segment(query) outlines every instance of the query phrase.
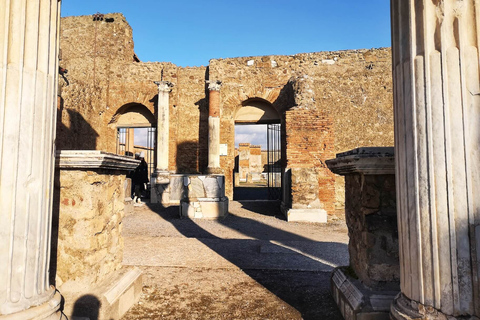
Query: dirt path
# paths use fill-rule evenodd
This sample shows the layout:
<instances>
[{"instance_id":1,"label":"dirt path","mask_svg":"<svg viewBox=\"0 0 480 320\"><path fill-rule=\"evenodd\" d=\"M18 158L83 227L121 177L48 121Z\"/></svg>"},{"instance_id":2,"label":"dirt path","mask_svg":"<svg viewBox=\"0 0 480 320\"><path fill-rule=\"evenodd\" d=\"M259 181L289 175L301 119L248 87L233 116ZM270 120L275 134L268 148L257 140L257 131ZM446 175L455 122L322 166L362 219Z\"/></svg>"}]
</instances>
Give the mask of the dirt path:
<instances>
[{"instance_id":1,"label":"dirt path","mask_svg":"<svg viewBox=\"0 0 480 320\"><path fill-rule=\"evenodd\" d=\"M145 319L342 319L330 295L329 286L330 271L336 266L348 264L347 233L344 221L340 218L326 225L299 223L288 223L281 218L277 203L261 202L231 202L229 216L222 221L177 219L178 208L164 208L157 206L136 207L134 214L124 219L125 253L124 264L139 266L143 271L144 287L141 300L124 316L123 320Z\"/></svg>"}]
</instances>

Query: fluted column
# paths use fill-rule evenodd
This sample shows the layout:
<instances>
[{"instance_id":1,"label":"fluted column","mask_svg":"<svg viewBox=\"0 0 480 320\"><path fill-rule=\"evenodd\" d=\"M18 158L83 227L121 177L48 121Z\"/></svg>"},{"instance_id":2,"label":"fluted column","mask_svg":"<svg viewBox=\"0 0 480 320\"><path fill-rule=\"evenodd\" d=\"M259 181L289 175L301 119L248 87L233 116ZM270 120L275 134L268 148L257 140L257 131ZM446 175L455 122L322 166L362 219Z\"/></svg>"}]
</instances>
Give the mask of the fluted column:
<instances>
[{"instance_id":1,"label":"fluted column","mask_svg":"<svg viewBox=\"0 0 480 320\"><path fill-rule=\"evenodd\" d=\"M154 83L158 85L158 99L157 134L156 157L157 162L156 167L156 171L157 175L168 174L169 158L169 95L172 89L173 84L167 81L159 81Z\"/></svg>"},{"instance_id":2,"label":"fluted column","mask_svg":"<svg viewBox=\"0 0 480 320\"><path fill-rule=\"evenodd\" d=\"M55 122L58 63L58 35L60 2L56 0L2 0L0 4L0 181L0 319L59 319L60 296L49 283L49 271L54 153Z\"/></svg>"},{"instance_id":3,"label":"fluted column","mask_svg":"<svg viewBox=\"0 0 480 320\"><path fill-rule=\"evenodd\" d=\"M216 174L221 173L220 162L220 90L222 82L218 80L216 81L208 81L209 99L209 115L208 122L209 126L208 147L208 173L212 174Z\"/></svg>"},{"instance_id":4,"label":"fluted column","mask_svg":"<svg viewBox=\"0 0 480 320\"><path fill-rule=\"evenodd\" d=\"M479 29L480 5L479 0L392 0L393 52L395 115L396 170L401 273L401 293L391 307L392 316L396 319L444 319L445 315L453 317L480 315L479 278L480 226L480 127Z\"/></svg>"}]
</instances>

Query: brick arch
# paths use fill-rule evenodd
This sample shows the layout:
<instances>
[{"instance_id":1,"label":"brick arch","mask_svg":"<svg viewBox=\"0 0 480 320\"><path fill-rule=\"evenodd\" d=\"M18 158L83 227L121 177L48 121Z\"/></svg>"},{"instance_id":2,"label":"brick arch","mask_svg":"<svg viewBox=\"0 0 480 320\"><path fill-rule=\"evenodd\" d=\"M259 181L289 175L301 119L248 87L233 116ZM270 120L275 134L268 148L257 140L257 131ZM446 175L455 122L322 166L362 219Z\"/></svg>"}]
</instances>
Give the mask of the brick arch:
<instances>
[{"instance_id":1,"label":"brick arch","mask_svg":"<svg viewBox=\"0 0 480 320\"><path fill-rule=\"evenodd\" d=\"M154 115L148 107L143 104L138 103L134 102L130 102L119 107L115 113L111 118L108 125L116 125L121 116L126 114L130 112L134 112L139 114L147 120L150 125L155 126L156 120Z\"/></svg>"},{"instance_id":2,"label":"brick arch","mask_svg":"<svg viewBox=\"0 0 480 320\"><path fill-rule=\"evenodd\" d=\"M278 109L275 103L279 97L281 93L282 87L267 88L262 85L257 85L257 86L246 88L240 93L226 98L224 102L225 107L230 108L234 111L233 118L238 109L242 107L245 101L254 100L264 101L270 103L275 110L281 115L281 110Z\"/></svg>"},{"instance_id":3,"label":"brick arch","mask_svg":"<svg viewBox=\"0 0 480 320\"><path fill-rule=\"evenodd\" d=\"M280 122L281 115L276 109L271 102L262 98L254 97L255 98L250 98L241 102L240 106L237 106L234 112L234 117L235 123L267 123Z\"/></svg>"}]
</instances>

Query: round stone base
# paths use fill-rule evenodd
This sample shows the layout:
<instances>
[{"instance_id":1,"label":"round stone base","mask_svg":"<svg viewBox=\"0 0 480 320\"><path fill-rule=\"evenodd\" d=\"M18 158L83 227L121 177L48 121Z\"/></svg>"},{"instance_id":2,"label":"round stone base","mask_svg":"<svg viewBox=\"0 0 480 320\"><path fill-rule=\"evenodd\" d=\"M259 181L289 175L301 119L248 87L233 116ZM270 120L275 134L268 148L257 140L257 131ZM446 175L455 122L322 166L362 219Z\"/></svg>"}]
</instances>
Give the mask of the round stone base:
<instances>
[{"instance_id":1,"label":"round stone base","mask_svg":"<svg viewBox=\"0 0 480 320\"><path fill-rule=\"evenodd\" d=\"M0 315L0 320L66 320L66 317L60 312L61 297L60 293L56 292L52 298L44 304L34 307L32 307L26 310L11 314L7 315Z\"/></svg>"},{"instance_id":2,"label":"round stone base","mask_svg":"<svg viewBox=\"0 0 480 320\"><path fill-rule=\"evenodd\" d=\"M394 300L391 306L390 311L390 315L392 320L479 320L479 318L472 316L465 316L457 317L446 315L434 308L430 306L426 306L419 303L411 300L401 293L400 292Z\"/></svg>"}]
</instances>

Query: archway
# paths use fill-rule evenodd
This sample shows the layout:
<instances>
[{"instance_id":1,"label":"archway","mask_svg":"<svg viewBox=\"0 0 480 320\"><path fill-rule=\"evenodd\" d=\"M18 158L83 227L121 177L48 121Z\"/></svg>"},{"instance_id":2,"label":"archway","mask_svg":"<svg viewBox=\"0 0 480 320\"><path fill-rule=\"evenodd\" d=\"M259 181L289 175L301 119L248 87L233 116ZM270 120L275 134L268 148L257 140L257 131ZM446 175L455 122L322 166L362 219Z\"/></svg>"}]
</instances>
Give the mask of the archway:
<instances>
[{"instance_id":1,"label":"archway","mask_svg":"<svg viewBox=\"0 0 480 320\"><path fill-rule=\"evenodd\" d=\"M259 98L252 98L242 102L235 112L235 165L233 181L234 181L234 200L281 200L282 165L281 156L281 119L279 114L269 101Z\"/></svg>"},{"instance_id":2,"label":"archway","mask_svg":"<svg viewBox=\"0 0 480 320\"><path fill-rule=\"evenodd\" d=\"M149 177L155 168L155 135L156 129L155 125L156 121L154 116L146 106L136 103L130 103L120 107L110 123L115 123L117 132L116 139L116 153L120 155L124 155L133 157L137 154L143 153L149 169Z\"/></svg>"}]
</instances>

